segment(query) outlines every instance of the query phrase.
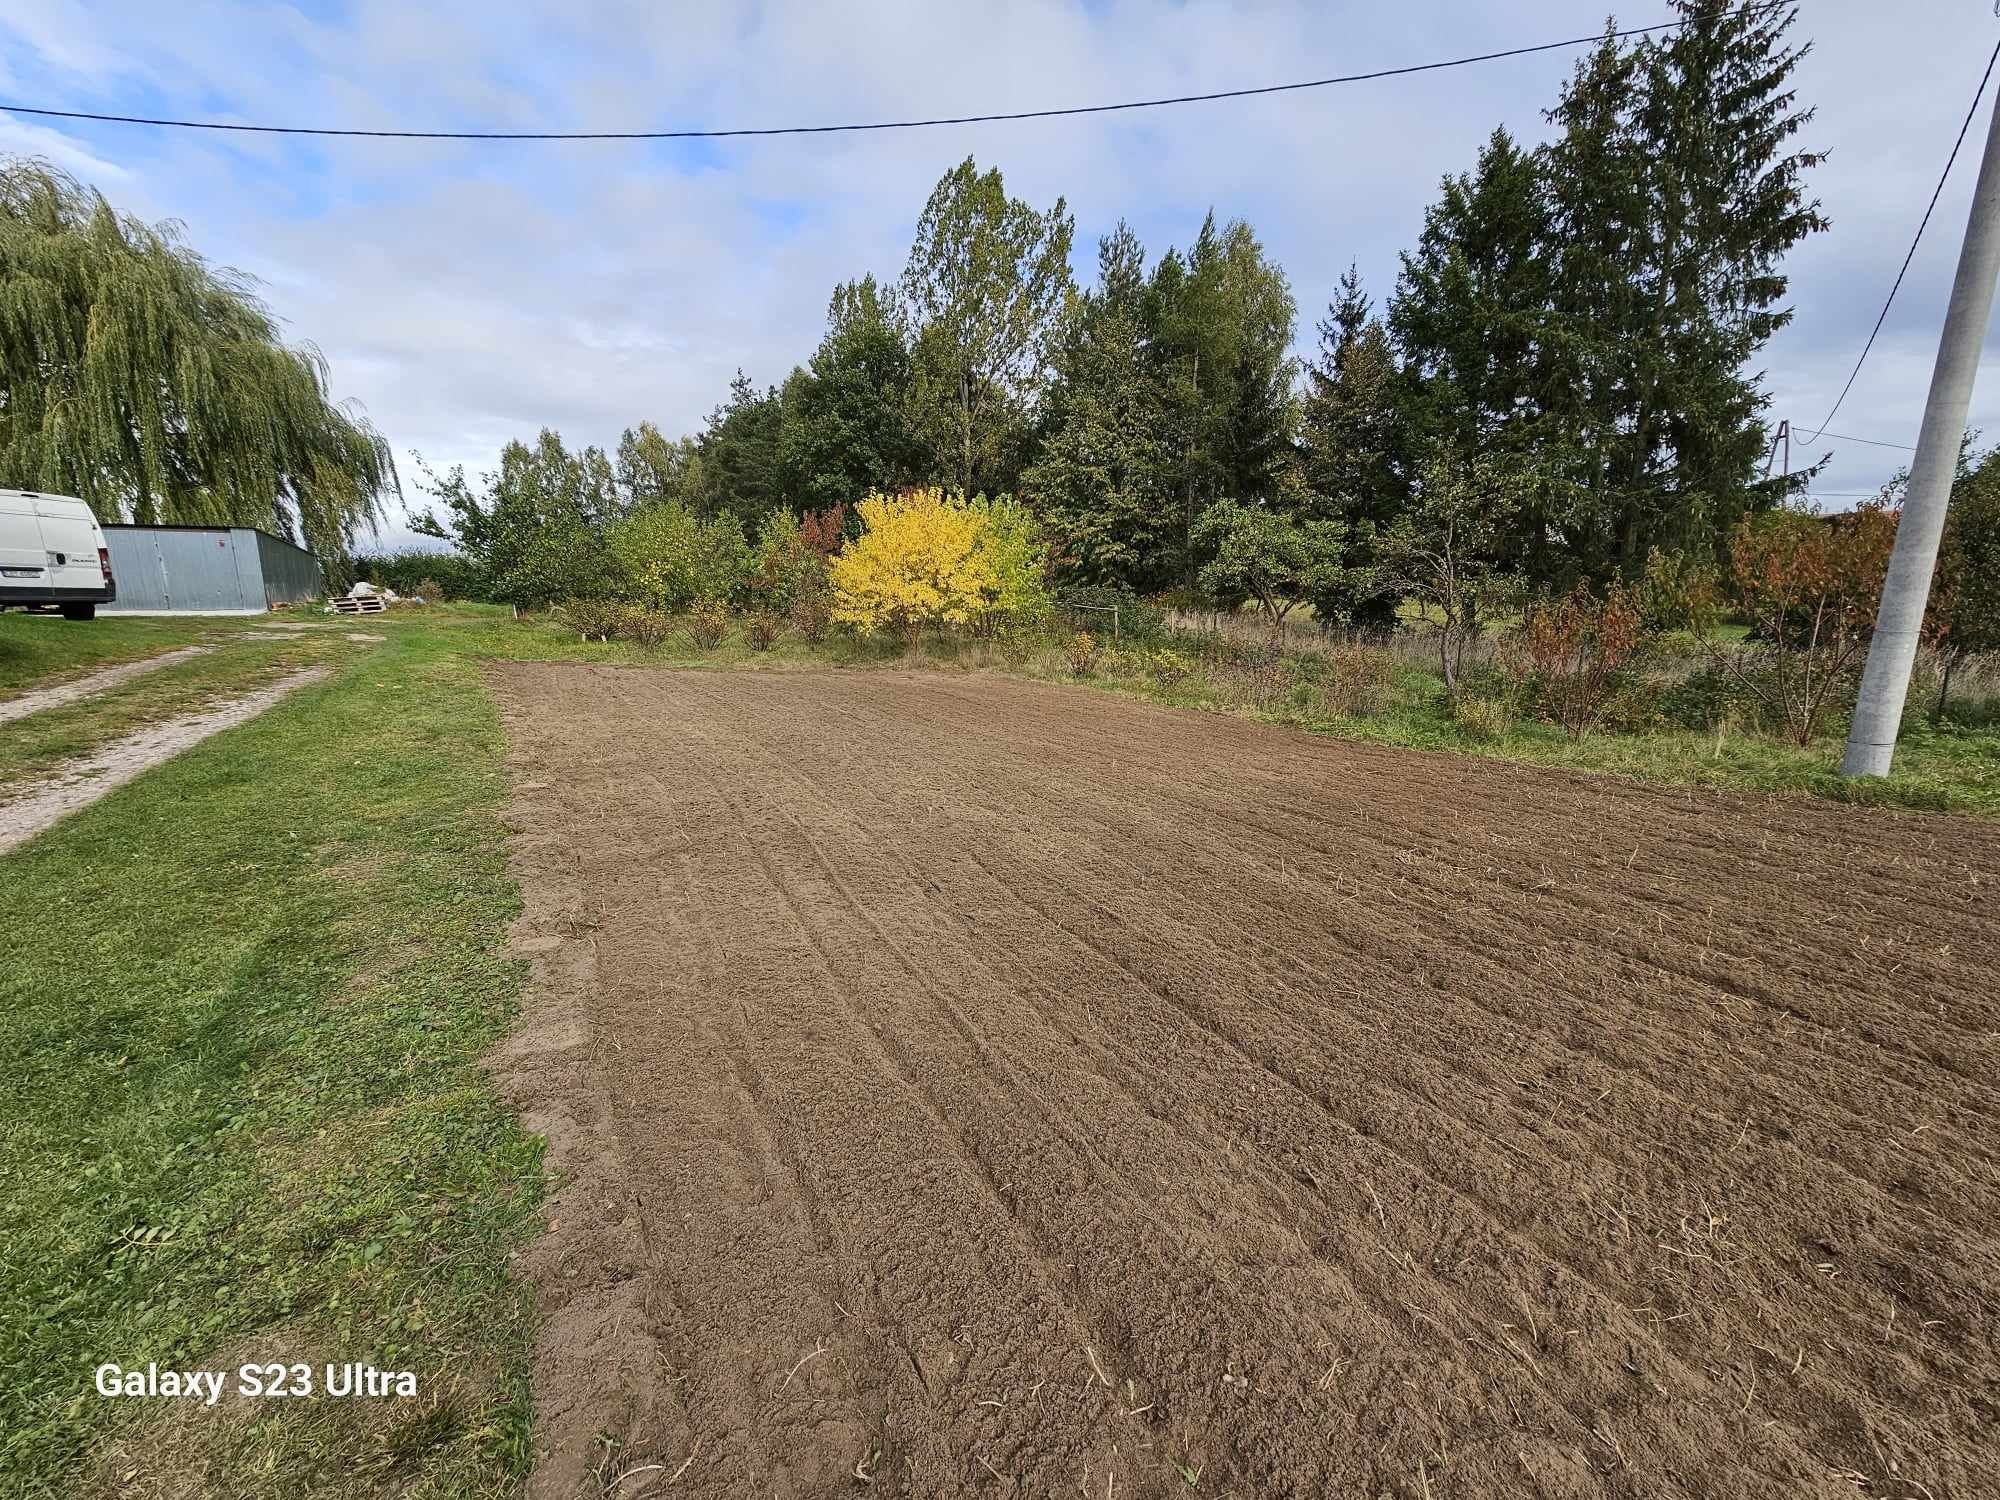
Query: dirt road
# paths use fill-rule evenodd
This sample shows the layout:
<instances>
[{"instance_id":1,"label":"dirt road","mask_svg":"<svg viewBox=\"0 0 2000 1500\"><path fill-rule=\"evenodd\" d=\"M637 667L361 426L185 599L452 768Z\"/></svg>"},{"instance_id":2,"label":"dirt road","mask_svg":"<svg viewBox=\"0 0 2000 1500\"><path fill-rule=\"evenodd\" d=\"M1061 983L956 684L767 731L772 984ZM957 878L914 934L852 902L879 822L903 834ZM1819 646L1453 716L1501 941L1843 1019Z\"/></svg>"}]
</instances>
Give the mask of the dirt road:
<instances>
[{"instance_id":1,"label":"dirt road","mask_svg":"<svg viewBox=\"0 0 2000 1500\"><path fill-rule=\"evenodd\" d=\"M141 729L93 750L60 771L22 789L18 794L0 802L0 854L7 852L121 786L215 734L253 719L298 688L324 679L329 671L321 667L292 673L255 692Z\"/></svg>"},{"instance_id":2,"label":"dirt road","mask_svg":"<svg viewBox=\"0 0 2000 1500\"><path fill-rule=\"evenodd\" d=\"M154 656L111 666L69 681L27 692L0 702L0 724L98 695L135 678L212 651L212 646L197 644L163 652Z\"/></svg>"},{"instance_id":3,"label":"dirt road","mask_svg":"<svg viewBox=\"0 0 2000 1500\"><path fill-rule=\"evenodd\" d=\"M938 673L695 673L527 664L492 669L512 737L525 951L540 979L519 1035L496 1063L567 1179L528 1263L546 1313L537 1367L538 1492L641 1496L1499 1496L1960 1497L2000 1494L2000 995L2000 830L1984 824L1649 789L1468 759L1373 750L1075 689Z\"/></svg>"}]
</instances>

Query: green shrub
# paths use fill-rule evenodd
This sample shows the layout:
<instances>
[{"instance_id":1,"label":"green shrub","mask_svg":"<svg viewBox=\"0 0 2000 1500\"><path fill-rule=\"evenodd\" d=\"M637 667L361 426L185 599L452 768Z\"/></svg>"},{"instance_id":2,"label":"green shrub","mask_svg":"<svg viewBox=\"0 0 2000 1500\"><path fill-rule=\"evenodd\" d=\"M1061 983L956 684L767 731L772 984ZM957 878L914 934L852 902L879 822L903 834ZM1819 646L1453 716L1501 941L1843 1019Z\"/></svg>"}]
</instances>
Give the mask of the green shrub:
<instances>
[{"instance_id":1,"label":"green shrub","mask_svg":"<svg viewBox=\"0 0 2000 1500\"><path fill-rule=\"evenodd\" d=\"M1667 553L1656 547L1649 551L1641 578L1632 595L1644 631L1651 633L1699 629L1713 613L1719 596L1719 583L1712 559L1691 553Z\"/></svg>"},{"instance_id":2,"label":"green shrub","mask_svg":"<svg viewBox=\"0 0 2000 1500\"><path fill-rule=\"evenodd\" d=\"M584 597L567 599L557 609L558 616L583 639L609 640L620 627L624 611L621 606L612 601Z\"/></svg>"},{"instance_id":3,"label":"green shrub","mask_svg":"<svg viewBox=\"0 0 2000 1500\"><path fill-rule=\"evenodd\" d=\"M1114 634L1114 617L1106 611L1116 608L1115 633L1120 643L1131 642L1147 643L1160 639L1165 632L1165 613L1160 607L1128 589L1104 585L1089 585L1065 589L1056 607L1057 614L1076 629L1087 629L1100 635Z\"/></svg>"},{"instance_id":4,"label":"green shrub","mask_svg":"<svg viewBox=\"0 0 2000 1500\"><path fill-rule=\"evenodd\" d=\"M663 501L640 506L614 524L607 533L606 544L621 568L627 592L650 607L671 613L691 609L702 599L733 600L745 590L751 569L751 553L739 522L731 516L703 522L679 502Z\"/></svg>"},{"instance_id":5,"label":"green shrub","mask_svg":"<svg viewBox=\"0 0 2000 1500\"><path fill-rule=\"evenodd\" d=\"M638 605L625 605L618 610L616 620L616 635L622 640L646 647L657 647L666 640L672 629L672 618L662 612Z\"/></svg>"},{"instance_id":6,"label":"green shrub","mask_svg":"<svg viewBox=\"0 0 2000 1500\"><path fill-rule=\"evenodd\" d=\"M1657 733L1671 727L1662 709L1662 688L1659 684L1635 675L1621 681L1605 703L1599 721L1602 727L1614 733L1639 735Z\"/></svg>"},{"instance_id":7,"label":"green shrub","mask_svg":"<svg viewBox=\"0 0 2000 1500\"><path fill-rule=\"evenodd\" d=\"M1762 702L1733 674L1711 663L1659 689L1654 705L1664 722L1683 728L1706 732L1728 722L1749 727L1764 727L1765 717Z\"/></svg>"},{"instance_id":8,"label":"green shrub","mask_svg":"<svg viewBox=\"0 0 2000 1500\"><path fill-rule=\"evenodd\" d=\"M726 605L715 599L704 599L697 603L687 616L687 629L695 645L704 651L715 649L727 633L730 615Z\"/></svg>"},{"instance_id":9,"label":"green shrub","mask_svg":"<svg viewBox=\"0 0 2000 1500\"><path fill-rule=\"evenodd\" d=\"M475 564L455 552L410 550L353 558L355 577L401 594L423 596L425 583L436 587L440 599L459 600L490 598L486 583Z\"/></svg>"}]
</instances>

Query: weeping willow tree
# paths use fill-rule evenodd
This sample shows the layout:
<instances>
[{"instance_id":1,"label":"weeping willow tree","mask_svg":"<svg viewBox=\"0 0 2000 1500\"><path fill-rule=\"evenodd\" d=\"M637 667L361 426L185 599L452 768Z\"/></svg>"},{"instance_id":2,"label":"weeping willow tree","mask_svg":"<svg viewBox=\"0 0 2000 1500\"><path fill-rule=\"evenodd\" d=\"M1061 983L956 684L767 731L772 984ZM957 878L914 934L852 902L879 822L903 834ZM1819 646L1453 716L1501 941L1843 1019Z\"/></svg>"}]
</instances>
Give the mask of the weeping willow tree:
<instances>
[{"instance_id":1,"label":"weeping willow tree","mask_svg":"<svg viewBox=\"0 0 2000 1500\"><path fill-rule=\"evenodd\" d=\"M0 157L0 486L68 493L87 500L102 520L147 523L254 525L273 529L327 558L343 556L361 532L379 524L381 497L399 483L387 444L354 406L330 399L326 361L315 347L288 347L245 275L207 264L172 223L153 226L114 211L101 195L41 160Z\"/></svg>"}]
</instances>

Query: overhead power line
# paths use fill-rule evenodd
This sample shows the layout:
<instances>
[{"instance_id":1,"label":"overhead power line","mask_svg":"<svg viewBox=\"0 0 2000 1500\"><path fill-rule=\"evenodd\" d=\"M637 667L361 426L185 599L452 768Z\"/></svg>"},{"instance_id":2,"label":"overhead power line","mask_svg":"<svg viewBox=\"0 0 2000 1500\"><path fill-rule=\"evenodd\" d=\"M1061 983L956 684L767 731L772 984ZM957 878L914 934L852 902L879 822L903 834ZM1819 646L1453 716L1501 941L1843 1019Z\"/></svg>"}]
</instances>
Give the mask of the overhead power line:
<instances>
[{"instance_id":1,"label":"overhead power line","mask_svg":"<svg viewBox=\"0 0 2000 1500\"><path fill-rule=\"evenodd\" d=\"M1996 45L1960 129L1959 133L1903 262L1868 339L1839 396L1818 431L1802 441L1816 442L1837 414L1854 385L1885 323L1890 309L1903 282L1968 133L1996 64L2000 62L2000 45Z\"/></svg>"},{"instance_id":2,"label":"overhead power line","mask_svg":"<svg viewBox=\"0 0 2000 1500\"><path fill-rule=\"evenodd\" d=\"M0 111L33 117L181 129L292 136L479 141L647 141L700 140L874 132L958 125L1027 121L1133 111L1281 94L1433 72L1572 48L1682 28L1687 22L1672 21L1437 61L1315 79L1219 91L1100 104L956 116L848 123L711 129L608 131L443 131L278 125L155 117L25 106L0 102ZM1743 6L1744 11L1772 9L1791 0L1769 0L1763 4Z\"/></svg>"},{"instance_id":3,"label":"overhead power line","mask_svg":"<svg viewBox=\"0 0 2000 1500\"><path fill-rule=\"evenodd\" d=\"M1828 431L1823 427L1815 437L1822 436L1828 437L1837 441L1911 452L1915 451L1913 445L1866 438Z\"/></svg>"}]
</instances>

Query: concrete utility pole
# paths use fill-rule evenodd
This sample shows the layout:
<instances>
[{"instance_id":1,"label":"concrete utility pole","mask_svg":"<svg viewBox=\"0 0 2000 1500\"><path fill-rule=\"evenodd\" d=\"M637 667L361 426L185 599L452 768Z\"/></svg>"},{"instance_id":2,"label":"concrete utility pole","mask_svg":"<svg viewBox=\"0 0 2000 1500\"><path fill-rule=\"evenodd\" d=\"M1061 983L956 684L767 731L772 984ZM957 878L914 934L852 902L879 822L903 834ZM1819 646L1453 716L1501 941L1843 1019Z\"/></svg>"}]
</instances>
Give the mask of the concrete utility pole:
<instances>
[{"instance_id":1,"label":"concrete utility pole","mask_svg":"<svg viewBox=\"0 0 2000 1500\"><path fill-rule=\"evenodd\" d=\"M1995 106L1906 494L1842 766L1846 776L1886 776L1890 771L1963 438L1973 386L2000 269L2000 93Z\"/></svg>"}]
</instances>

